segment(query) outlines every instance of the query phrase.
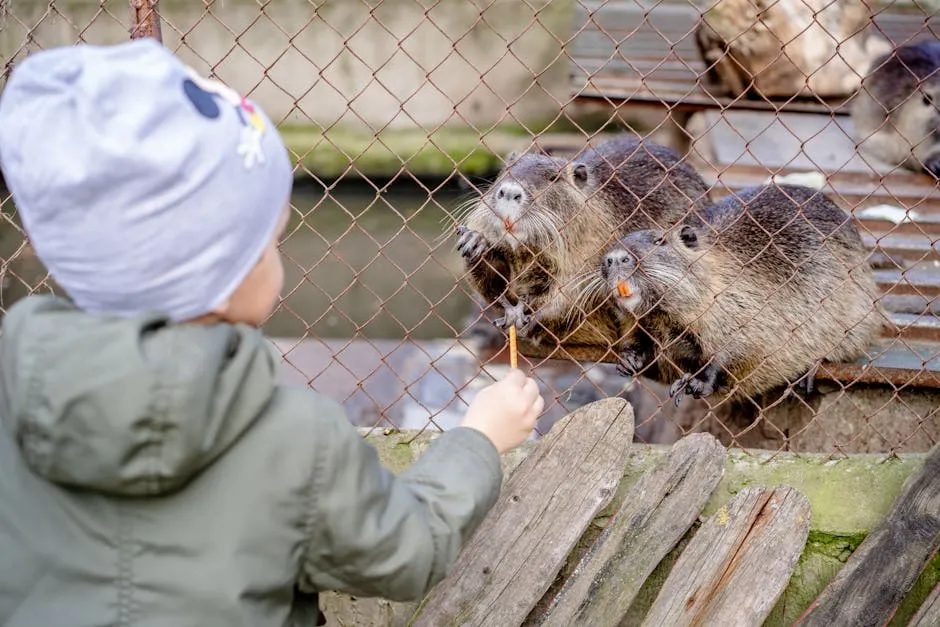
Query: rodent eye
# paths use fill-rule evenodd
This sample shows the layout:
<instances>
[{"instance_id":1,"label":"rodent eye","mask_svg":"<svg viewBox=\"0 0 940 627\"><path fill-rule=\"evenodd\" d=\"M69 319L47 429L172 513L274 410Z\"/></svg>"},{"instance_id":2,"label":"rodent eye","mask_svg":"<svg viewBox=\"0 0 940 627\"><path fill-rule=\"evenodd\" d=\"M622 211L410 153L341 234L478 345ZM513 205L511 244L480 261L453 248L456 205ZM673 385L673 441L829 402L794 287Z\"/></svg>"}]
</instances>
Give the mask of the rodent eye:
<instances>
[{"instance_id":1,"label":"rodent eye","mask_svg":"<svg viewBox=\"0 0 940 627\"><path fill-rule=\"evenodd\" d=\"M933 106L934 104L933 96L930 94L922 91L922 98L924 106Z\"/></svg>"},{"instance_id":2,"label":"rodent eye","mask_svg":"<svg viewBox=\"0 0 940 627\"><path fill-rule=\"evenodd\" d=\"M659 246L665 245L666 241L666 240L664 236L660 236L656 238L655 238L653 242L654 245Z\"/></svg>"},{"instance_id":3,"label":"rodent eye","mask_svg":"<svg viewBox=\"0 0 940 627\"><path fill-rule=\"evenodd\" d=\"M685 246L689 248L694 248L697 244L697 235L692 227L688 226L683 226L679 234L680 238Z\"/></svg>"}]
</instances>

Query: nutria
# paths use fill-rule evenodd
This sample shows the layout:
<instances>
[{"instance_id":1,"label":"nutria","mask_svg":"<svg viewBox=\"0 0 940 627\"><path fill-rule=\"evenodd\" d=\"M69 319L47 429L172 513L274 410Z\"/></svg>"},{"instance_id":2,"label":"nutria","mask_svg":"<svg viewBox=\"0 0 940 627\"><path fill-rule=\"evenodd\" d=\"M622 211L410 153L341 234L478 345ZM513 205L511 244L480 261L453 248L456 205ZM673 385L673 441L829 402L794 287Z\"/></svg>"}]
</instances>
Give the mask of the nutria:
<instances>
[{"instance_id":1,"label":"nutria","mask_svg":"<svg viewBox=\"0 0 940 627\"><path fill-rule=\"evenodd\" d=\"M852 218L817 189L773 184L745 189L721 199L702 213L703 224L679 224L668 230L648 229L628 235L607 253L600 269L616 304L638 320L646 333L634 333L622 350L625 365L637 371L650 361L657 342L661 347L657 378L665 384L680 371L670 391L678 403L684 392L701 399L715 392L734 403L803 378L810 379L820 361L853 361L865 353L885 322L883 311L875 301L876 288L866 251Z\"/></svg>"},{"instance_id":2,"label":"nutria","mask_svg":"<svg viewBox=\"0 0 940 627\"><path fill-rule=\"evenodd\" d=\"M665 228L709 204L705 182L669 148L623 135L584 149L571 160L536 152L509 156L508 165L490 187L470 207L463 224L458 227L458 248L465 260L473 288L489 303L499 303L504 314L494 322L502 328L516 326L520 336L537 345L547 333L566 343L610 346L616 344L620 335L616 313L595 270L607 249L618 239L632 231L645 228Z\"/></svg>"},{"instance_id":3,"label":"nutria","mask_svg":"<svg viewBox=\"0 0 940 627\"><path fill-rule=\"evenodd\" d=\"M798 96L820 98L849 96L858 88L861 76L871 67L872 60L890 49L891 45L871 27L871 10L866 0L776 0L772 2L754 2L750 0L718 0L709 4L695 30L694 40L712 83L733 97L749 96L758 99Z\"/></svg>"},{"instance_id":4,"label":"nutria","mask_svg":"<svg viewBox=\"0 0 940 627\"><path fill-rule=\"evenodd\" d=\"M940 178L940 41L925 41L899 47L895 51L879 58L873 65L873 70L863 79L861 88L854 98L851 109L855 137L861 151L890 164L921 172L926 171Z\"/></svg>"}]
</instances>

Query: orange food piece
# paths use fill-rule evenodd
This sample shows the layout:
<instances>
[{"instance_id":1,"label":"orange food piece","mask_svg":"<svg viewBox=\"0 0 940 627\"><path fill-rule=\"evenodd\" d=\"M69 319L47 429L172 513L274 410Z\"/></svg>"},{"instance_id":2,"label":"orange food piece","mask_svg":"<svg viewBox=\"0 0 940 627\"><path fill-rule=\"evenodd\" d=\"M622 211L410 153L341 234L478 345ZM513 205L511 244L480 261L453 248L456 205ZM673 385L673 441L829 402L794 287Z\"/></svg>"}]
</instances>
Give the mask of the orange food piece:
<instances>
[{"instance_id":1,"label":"orange food piece","mask_svg":"<svg viewBox=\"0 0 940 627\"><path fill-rule=\"evenodd\" d=\"M515 326L510 326L509 331L510 364L513 369L517 368L517 356L516 333Z\"/></svg>"},{"instance_id":2,"label":"orange food piece","mask_svg":"<svg viewBox=\"0 0 940 627\"><path fill-rule=\"evenodd\" d=\"M628 285L623 281L618 281L617 288L618 292L621 297L626 297L630 296L631 292Z\"/></svg>"}]
</instances>

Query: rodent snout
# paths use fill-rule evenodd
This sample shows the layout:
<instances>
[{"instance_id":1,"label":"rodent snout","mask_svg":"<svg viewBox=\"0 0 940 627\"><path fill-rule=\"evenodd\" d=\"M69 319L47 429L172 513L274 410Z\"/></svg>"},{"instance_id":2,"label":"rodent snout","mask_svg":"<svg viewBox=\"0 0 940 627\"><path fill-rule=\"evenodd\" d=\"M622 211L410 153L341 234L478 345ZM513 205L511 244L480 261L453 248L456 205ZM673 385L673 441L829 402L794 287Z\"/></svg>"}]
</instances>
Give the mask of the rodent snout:
<instances>
[{"instance_id":1,"label":"rodent snout","mask_svg":"<svg viewBox=\"0 0 940 627\"><path fill-rule=\"evenodd\" d=\"M497 200L515 203L522 203L524 195L524 191L521 186L515 183L507 181L501 184L497 191L496 196Z\"/></svg>"},{"instance_id":2,"label":"rodent snout","mask_svg":"<svg viewBox=\"0 0 940 627\"><path fill-rule=\"evenodd\" d=\"M524 204L526 200L526 194L524 189L517 183L510 181L504 181L497 187L495 195L495 211L497 215L502 221L507 233L513 233L516 227L516 223L521 219L524 212Z\"/></svg>"}]
</instances>

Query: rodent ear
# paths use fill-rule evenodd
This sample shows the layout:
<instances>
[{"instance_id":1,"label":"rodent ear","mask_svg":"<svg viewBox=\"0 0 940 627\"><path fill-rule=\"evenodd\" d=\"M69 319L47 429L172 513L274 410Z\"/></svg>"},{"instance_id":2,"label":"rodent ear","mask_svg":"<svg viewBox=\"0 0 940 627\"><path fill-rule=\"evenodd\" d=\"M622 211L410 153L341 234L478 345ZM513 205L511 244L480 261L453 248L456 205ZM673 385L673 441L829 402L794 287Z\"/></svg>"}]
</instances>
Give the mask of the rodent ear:
<instances>
[{"instance_id":1,"label":"rodent ear","mask_svg":"<svg viewBox=\"0 0 940 627\"><path fill-rule=\"evenodd\" d=\"M587 184L589 173L586 165L582 163L575 163L572 167L572 174L574 181L580 186Z\"/></svg>"},{"instance_id":2,"label":"rodent ear","mask_svg":"<svg viewBox=\"0 0 940 627\"><path fill-rule=\"evenodd\" d=\"M684 245L689 248L695 248L697 245L697 235L693 227L687 225L683 225L680 231L679 236Z\"/></svg>"},{"instance_id":3,"label":"rodent ear","mask_svg":"<svg viewBox=\"0 0 940 627\"><path fill-rule=\"evenodd\" d=\"M505 158L505 163L509 164L515 162L523 154L519 151L513 149Z\"/></svg>"}]
</instances>

